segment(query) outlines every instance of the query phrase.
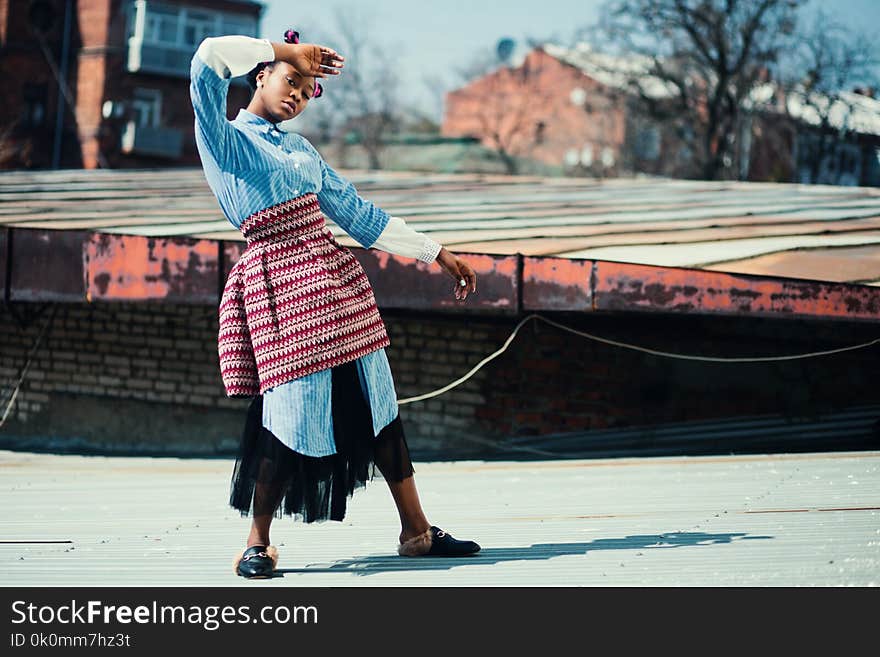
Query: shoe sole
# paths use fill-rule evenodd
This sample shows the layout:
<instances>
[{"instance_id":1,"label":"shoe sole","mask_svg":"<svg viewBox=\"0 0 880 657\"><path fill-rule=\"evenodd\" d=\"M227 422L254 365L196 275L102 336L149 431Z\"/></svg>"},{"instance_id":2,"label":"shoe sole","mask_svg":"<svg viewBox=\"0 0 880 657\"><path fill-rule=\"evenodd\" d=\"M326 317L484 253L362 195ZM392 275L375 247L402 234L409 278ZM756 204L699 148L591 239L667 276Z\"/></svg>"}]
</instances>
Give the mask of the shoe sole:
<instances>
[{"instance_id":1,"label":"shoe sole","mask_svg":"<svg viewBox=\"0 0 880 657\"><path fill-rule=\"evenodd\" d=\"M466 553L458 554L428 554L428 553L420 555L398 555L407 558L455 558L473 556L477 554L480 550L475 551Z\"/></svg>"},{"instance_id":2,"label":"shoe sole","mask_svg":"<svg viewBox=\"0 0 880 657\"><path fill-rule=\"evenodd\" d=\"M247 579L265 579L272 578L275 574L274 569L273 572L269 574L263 575L255 575L249 576L245 575L240 572L236 572L237 576Z\"/></svg>"},{"instance_id":3,"label":"shoe sole","mask_svg":"<svg viewBox=\"0 0 880 657\"><path fill-rule=\"evenodd\" d=\"M272 574L268 575L247 576L240 573L238 568L245 550L242 550L237 556L234 562L234 571L237 576L247 579L266 579L274 577L274 570L277 566L278 560L278 549L274 546L270 545L265 549L273 563L273 570Z\"/></svg>"}]
</instances>

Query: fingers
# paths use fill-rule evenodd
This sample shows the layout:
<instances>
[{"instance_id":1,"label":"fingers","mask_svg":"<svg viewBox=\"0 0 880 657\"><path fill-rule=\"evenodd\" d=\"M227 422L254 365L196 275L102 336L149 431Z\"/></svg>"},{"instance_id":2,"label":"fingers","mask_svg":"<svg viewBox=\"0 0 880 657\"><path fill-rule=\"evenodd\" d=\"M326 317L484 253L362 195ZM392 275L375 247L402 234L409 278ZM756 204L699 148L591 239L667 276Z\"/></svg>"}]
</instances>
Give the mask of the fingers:
<instances>
[{"instance_id":1,"label":"fingers","mask_svg":"<svg viewBox=\"0 0 880 657\"><path fill-rule=\"evenodd\" d=\"M453 292L456 299L461 300L465 300L469 292L476 293L476 275L472 268L464 261L450 253L443 251L438 261L443 269L455 280L455 286Z\"/></svg>"},{"instance_id":2,"label":"fingers","mask_svg":"<svg viewBox=\"0 0 880 657\"><path fill-rule=\"evenodd\" d=\"M334 50L330 48L321 48L321 63L322 73L326 73L328 75L339 75L340 72L336 69L341 69L345 64L345 58Z\"/></svg>"},{"instance_id":3,"label":"fingers","mask_svg":"<svg viewBox=\"0 0 880 657\"><path fill-rule=\"evenodd\" d=\"M339 69L343 68L345 58L332 49L324 47L321 47L321 53L320 65L314 77L324 77L327 75L339 75L340 71Z\"/></svg>"},{"instance_id":4,"label":"fingers","mask_svg":"<svg viewBox=\"0 0 880 657\"><path fill-rule=\"evenodd\" d=\"M457 300L465 300L467 297L467 287L461 285L461 282L466 280L462 277L457 283L454 290L454 295Z\"/></svg>"},{"instance_id":5,"label":"fingers","mask_svg":"<svg viewBox=\"0 0 880 657\"><path fill-rule=\"evenodd\" d=\"M455 270L449 272L456 278L455 294L455 298L461 300L465 300L470 292L476 292L476 275L473 271L467 264L460 260L456 259L455 266Z\"/></svg>"},{"instance_id":6,"label":"fingers","mask_svg":"<svg viewBox=\"0 0 880 657\"><path fill-rule=\"evenodd\" d=\"M341 55L331 48L314 44L293 44L294 50L290 62L300 74L318 78L339 75L341 70L344 66L345 57Z\"/></svg>"},{"instance_id":7,"label":"fingers","mask_svg":"<svg viewBox=\"0 0 880 657\"><path fill-rule=\"evenodd\" d=\"M345 58L334 50L326 47L321 48L322 63L329 65L331 62L340 67L344 64Z\"/></svg>"},{"instance_id":8,"label":"fingers","mask_svg":"<svg viewBox=\"0 0 880 657\"><path fill-rule=\"evenodd\" d=\"M463 268L464 272L463 276L466 280L467 289L468 289L472 292L476 292L476 274L467 264L463 263Z\"/></svg>"}]
</instances>

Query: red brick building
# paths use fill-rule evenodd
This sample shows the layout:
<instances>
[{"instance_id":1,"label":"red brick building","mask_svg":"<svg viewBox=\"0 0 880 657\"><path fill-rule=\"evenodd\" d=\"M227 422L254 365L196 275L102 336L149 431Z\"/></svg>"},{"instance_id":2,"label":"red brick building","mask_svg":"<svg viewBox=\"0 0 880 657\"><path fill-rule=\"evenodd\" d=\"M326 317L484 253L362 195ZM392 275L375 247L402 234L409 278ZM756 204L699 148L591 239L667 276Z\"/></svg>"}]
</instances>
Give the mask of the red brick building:
<instances>
[{"instance_id":1,"label":"red brick building","mask_svg":"<svg viewBox=\"0 0 880 657\"><path fill-rule=\"evenodd\" d=\"M616 85L612 76L587 63L598 56L585 48L571 51L548 45L531 51L519 66L500 68L447 95L442 131L445 136L454 137L471 136L479 138L484 145L497 151L504 161L506 157L536 160L567 173L584 173L606 176L616 176L633 169L661 172L652 162L658 162L661 149L661 131L659 127L637 119L629 106L628 96Z\"/></svg>"},{"instance_id":2,"label":"red brick building","mask_svg":"<svg viewBox=\"0 0 880 657\"><path fill-rule=\"evenodd\" d=\"M445 137L477 137L483 145L496 151L510 173L520 172L524 160L537 161L561 173L605 177L640 173L685 178L702 176L695 151L700 136L685 118L660 123L647 117L634 96L626 90L627 78L637 78L644 94L661 104L677 92L646 72L650 64L637 58L610 57L592 50L586 43L570 49L549 45L532 50L518 66L503 66L448 94L442 130ZM812 101L818 105L831 104L825 126L812 108L796 101L796 93L787 98L778 85L767 79L753 89L750 105L742 110L737 135L738 152L730 174L742 180L880 186L880 102L873 98L873 89L841 92L836 100L820 97Z\"/></svg>"},{"instance_id":3,"label":"red brick building","mask_svg":"<svg viewBox=\"0 0 880 657\"><path fill-rule=\"evenodd\" d=\"M0 168L124 168L199 164L193 136L193 117L188 94L189 64L196 47L204 37L235 33L256 36L263 4L246 0L0 0L0 74L4 78L5 101L0 108ZM250 95L245 83L235 82L230 91L230 105L245 106Z\"/></svg>"}]
</instances>

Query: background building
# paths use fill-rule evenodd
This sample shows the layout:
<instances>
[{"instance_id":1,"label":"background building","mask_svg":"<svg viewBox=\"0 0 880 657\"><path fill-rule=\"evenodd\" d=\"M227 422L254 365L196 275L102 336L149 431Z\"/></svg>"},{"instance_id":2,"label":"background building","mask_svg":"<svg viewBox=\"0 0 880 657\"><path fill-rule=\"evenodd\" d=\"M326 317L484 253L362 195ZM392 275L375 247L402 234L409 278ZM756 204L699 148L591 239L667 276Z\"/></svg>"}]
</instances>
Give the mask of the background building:
<instances>
[{"instance_id":1,"label":"background building","mask_svg":"<svg viewBox=\"0 0 880 657\"><path fill-rule=\"evenodd\" d=\"M615 177L642 173L680 178L702 177L694 159L694 140L699 138L692 125L676 120L660 121L647 114L632 92L629 82L636 77L642 93L662 107L676 91L646 72L650 65L637 59L602 55L583 43L571 49L549 44L531 50L519 64L500 66L447 95L441 134L450 137L472 137L496 152L511 174L529 169L529 161L538 162L560 173L601 177ZM738 178L742 180L880 186L880 104L871 88L859 88L830 99L812 94L808 103L782 93L766 76L756 87L739 126Z\"/></svg>"},{"instance_id":2,"label":"background building","mask_svg":"<svg viewBox=\"0 0 880 657\"><path fill-rule=\"evenodd\" d=\"M189 63L196 48L204 37L235 33L256 36L263 4L244 0L59 0L0 0L0 74L4 78L5 100L0 111L0 168L104 168L194 165L199 163L193 136L193 116L188 91ZM234 82L229 92L231 106L245 106L251 93L243 81Z\"/></svg>"}]
</instances>

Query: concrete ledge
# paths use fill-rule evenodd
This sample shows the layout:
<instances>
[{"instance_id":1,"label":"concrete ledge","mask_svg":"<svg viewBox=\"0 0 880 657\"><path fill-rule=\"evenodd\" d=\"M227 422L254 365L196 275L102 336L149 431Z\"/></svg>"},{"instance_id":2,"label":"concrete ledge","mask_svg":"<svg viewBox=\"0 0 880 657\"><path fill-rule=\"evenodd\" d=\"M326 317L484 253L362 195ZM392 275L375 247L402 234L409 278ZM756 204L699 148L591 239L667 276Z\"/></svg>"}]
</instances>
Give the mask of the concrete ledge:
<instances>
[{"instance_id":1,"label":"concrete ledge","mask_svg":"<svg viewBox=\"0 0 880 657\"><path fill-rule=\"evenodd\" d=\"M880 321L880 287L802 279L774 277L608 261L459 252L478 273L477 291L463 304L453 297L454 282L441 268L373 249L353 247L352 251L370 278L379 308L478 314L514 315L529 311L570 311L659 312ZM77 231L7 228L0 236L0 271L7 301L163 301L200 305L217 304L230 268L244 251L245 242L179 237L162 238Z\"/></svg>"},{"instance_id":2,"label":"concrete ledge","mask_svg":"<svg viewBox=\"0 0 880 657\"><path fill-rule=\"evenodd\" d=\"M578 260L550 257L523 257L523 311L591 311L691 313L720 315L811 318L880 321L880 287L790 278L779 278L682 268L674 268L608 261Z\"/></svg>"}]
</instances>

